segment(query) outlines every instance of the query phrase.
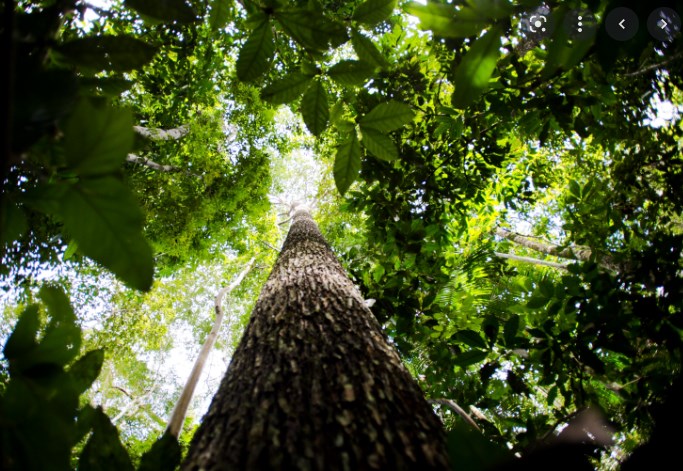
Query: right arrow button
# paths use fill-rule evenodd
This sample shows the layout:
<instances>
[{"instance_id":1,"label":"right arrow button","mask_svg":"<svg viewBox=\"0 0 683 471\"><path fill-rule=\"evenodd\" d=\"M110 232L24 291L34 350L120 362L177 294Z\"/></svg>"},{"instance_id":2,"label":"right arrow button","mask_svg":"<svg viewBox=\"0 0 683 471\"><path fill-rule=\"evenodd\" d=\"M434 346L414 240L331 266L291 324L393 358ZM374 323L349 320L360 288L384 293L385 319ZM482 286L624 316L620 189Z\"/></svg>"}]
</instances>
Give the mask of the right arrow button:
<instances>
[{"instance_id":1,"label":"right arrow button","mask_svg":"<svg viewBox=\"0 0 683 471\"><path fill-rule=\"evenodd\" d=\"M676 35L680 33L681 27L681 20L678 14L672 8L662 7L655 10L649 15L647 23L648 30L653 37L664 42L669 42L673 40Z\"/></svg>"}]
</instances>

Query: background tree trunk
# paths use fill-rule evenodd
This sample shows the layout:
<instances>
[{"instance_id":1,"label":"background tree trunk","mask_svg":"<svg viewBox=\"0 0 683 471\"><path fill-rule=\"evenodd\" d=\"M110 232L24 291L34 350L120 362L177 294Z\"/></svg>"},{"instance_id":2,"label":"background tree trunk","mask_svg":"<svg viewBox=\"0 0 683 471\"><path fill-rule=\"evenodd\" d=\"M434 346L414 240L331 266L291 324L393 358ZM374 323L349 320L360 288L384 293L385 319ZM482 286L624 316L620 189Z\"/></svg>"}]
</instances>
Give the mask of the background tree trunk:
<instances>
[{"instance_id":1,"label":"background tree trunk","mask_svg":"<svg viewBox=\"0 0 683 471\"><path fill-rule=\"evenodd\" d=\"M261 293L246 330L219 389L191 444L183 469L304 469L308 470L419 469L448 469L442 425L392 347L388 345L375 318L325 241L308 213L301 210L295 213L290 231L271 274Z\"/></svg>"}]
</instances>

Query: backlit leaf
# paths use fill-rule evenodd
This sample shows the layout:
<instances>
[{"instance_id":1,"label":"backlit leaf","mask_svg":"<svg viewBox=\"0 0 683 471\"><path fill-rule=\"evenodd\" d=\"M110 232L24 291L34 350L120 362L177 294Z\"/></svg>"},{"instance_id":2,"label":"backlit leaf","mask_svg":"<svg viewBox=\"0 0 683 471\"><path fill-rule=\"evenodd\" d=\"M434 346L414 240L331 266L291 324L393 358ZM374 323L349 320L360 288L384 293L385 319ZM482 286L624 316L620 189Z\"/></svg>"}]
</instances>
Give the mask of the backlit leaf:
<instances>
[{"instance_id":1,"label":"backlit leaf","mask_svg":"<svg viewBox=\"0 0 683 471\"><path fill-rule=\"evenodd\" d=\"M5 357L11 361L15 358L20 356L33 349L37 345L36 341L36 337L40 324L38 305L31 305L24 309L17 322L4 347L3 353Z\"/></svg>"},{"instance_id":2,"label":"backlit leaf","mask_svg":"<svg viewBox=\"0 0 683 471\"><path fill-rule=\"evenodd\" d=\"M138 471L148 471L171 470L175 469L181 461L181 448L176 437L166 431L163 436L154 443L150 450L145 453L141 459Z\"/></svg>"},{"instance_id":3,"label":"backlit leaf","mask_svg":"<svg viewBox=\"0 0 683 471\"><path fill-rule=\"evenodd\" d=\"M419 18L420 22L420 28L424 30L431 30L435 35L445 37L467 37L479 34L488 25L488 18L480 13L470 8L462 7L458 10L452 5L432 3L425 5L411 1L405 8L406 12Z\"/></svg>"},{"instance_id":4,"label":"backlit leaf","mask_svg":"<svg viewBox=\"0 0 683 471\"><path fill-rule=\"evenodd\" d=\"M104 412L99 407L94 410L92 418L93 428L93 432L85 445L79 458L79 465L78 469L83 471L118 470L124 471L133 470L133 466L125 448L121 443L118 431Z\"/></svg>"},{"instance_id":5,"label":"backlit leaf","mask_svg":"<svg viewBox=\"0 0 683 471\"><path fill-rule=\"evenodd\" d=\"M147 290L151 286L153 273L153 262L151 250L141 234L142 215L130 191L124 184L114 177L83 180L69 189L62 199L62 216L65 228L79 244L79 251L103 265L132 287L141 290Z\"/></svg>"},{"instance_id":6,"label":"backlit leaf","mask_svg":"<svg viewBox=\"0 0 683 471\"><path fill-rule=\"evenodd\" d=\"M327 73L332 79L343 85L350 86L359 86L364 84L374 71L374 66L366 62L351 60L344 60L339 62L330 68Z\"/></svg>"},{"instance_id":7,"label":"backlit leaf","mask_svg":"<svg viewBox=\"0 0 683 471\"><path fill-rule=\"evenodd\" d=\"M249 37L240 50L236 65L236 69L238 78L243 81L252 81L263 75L267 70L274 55L275 47L270 22L266 20L253 30Z\"/></svg>"},{"instance_id":8,"label":"backlit leaf","mask_svg":"<svg viewBox=\"0 0 683 471\"><path fill-rule=\"evenodd\" d=\"M211 8L209 18L209 25L213 31L218 31L226 26L230 17L231 11L231 7L233 3L231 0L213 0L211 3Z\"/></svg>"},{"instance_id":9,"label":"backlit leaf","mask_svg":"<svg viewBox=\"0 0 683 471\"><path fill-rule=\"evenodd\" d=\"M398 158L398 150L391 138L387 135L373 128L365 128L361 126L361 130L362 138L361 142L365 148L378 158L389 161L394 160Z\"/></svg>"},{"instance_id":10,"label":"backlit leaf","mask_svg":"<svg viewBox=\"0 0 683 471\"><path fill-rule=\"evenodd\" d=\"M336 185L339 192L343 195L354 181L357 177L361 167L360 150L360 144L355 129L350 134L338 147L335 159L334 168L334 176Z\"/></svg>"},{"instance_id":11,"label":"backlit leaf","mask_svg":"<svg viewBox=\"0 0 683 471\"><path fill-rule=\"evenodd\" d=\"M414 113L408 105L394 101L390 101L378 105L362 118L359 123L362 127L375 129L384 132L389 132L399 128L412 121L414 117Z\"/></svg>"},{"instance_id":12,"label":"backlit leaf","mask_svg":"<svg viewBox=\"0 0 683 471\"><path fill-rule=\"evenodd\" d=\"M88 389L97 378L100 372L104 359L104 349L97 349L87 353L77 360L69 369L68 373L72 379L76 393L80 395Z\"/></svg>"},{"instance_id":13,"label":"backlit leaf","mask_svg":"<svg viewBox=\"0 0 683 471\"><path fill-rule=\"evenodd\" d=\"M64 142L66 159L69 166L80 175L93 175L110 173L119 170L132 146L134 141L132 114L129 110L110 107L96 107L86 99L82 99L79 103L68 120L64 129Z\"/></svg>"},{"instance_id":14,"label":"backlit leaf","mask_svg":"<svg viewBox=\"0 0 683 471\"><path fill-rule=\"evenodd\" d=\"M184 0L125 0L124 4L129 7L137 11L141 14L167 22L177 21L181 23L191 23L197 21L197 16L192 7L187 4Z\"/></svg>"},{"instance_id":15,"label":"backlit leaf","mask_svg":"<svg viewBox=\"0 0 683 471\"><path fill-rule=\"evenodd\" d=\"M125 72L140 68L152 60L157 51L156 48L130 35L104 35L84 37L72 40L57 46L56 50L72 63L81 67L96 71L105 70Z\"/></svg>"},{"instance_id":16,"label":"backlit leaf","mask_svg":"<svg viewBox=\"0 0 683 471\"><path fill-rule=\"evenodd\" d=\"M309 131L316 136L320 135L327 127L329 120L329 105L327 93L320 80L315 80L309 87L302 99L301 106L303 119Z\"/></svg>"},{"instance_id":17,"label":"backlit leaf","mask_svg":"<svg viewBox=\"0 0 683 471\"><path fill-rule=\"evenodd\" d=\"M261 95L263 100L273 104L284 104L293 101L300 96L308 87L313 77L299 72L293 72L267 86L262 90Z\"/></svg>"},{"instance_id":18,"label":"backlit leaf","mask_svg":"<svg viewBox=\"0 0 683 471\"><path fill-rule=\"evenodd\" d=\"M460 354L452 361L457 365L463 367L463 368L485 360L488 354L486 351L478 350L479 349L474 349Z\"/></svg>"},{"instance_id":19,"label":"backlit leaf","mask_svg":"<svg viewBox=\"0 0 683 471\"><path fill-rule=\"evenodd\" d=\"M359 32L355 30L352 32L351 39L354 50L360 60L376 67L388 67L389 63L386 59L370 39L366 37Z\"/></svg>"},{"instance_id":20,"label":"backlit leaf","mask_svg":"<svg viewBox=\"0 0 683 471\"><path fill-rule=\"evenodd\" d=\"M367 0L355 8L352 19L362 24L369 26L374 26L390 17L396 5L397 1L395 0Z\"/></svg>"},{"instance_id":21,"label":"backlit leaf","mask_svg":"<svg viewBox=\"0 0 683 471\"><path fill-rule=\"evenodd\" d=\"M458 66L455 76L455 89L452 99L453 106L457 108L465 108L478 99L489 86L489 81L494 71L499 57L502 31L500 27L494 27L483 36L476 40Z\"/></svg>"}]
</instances>

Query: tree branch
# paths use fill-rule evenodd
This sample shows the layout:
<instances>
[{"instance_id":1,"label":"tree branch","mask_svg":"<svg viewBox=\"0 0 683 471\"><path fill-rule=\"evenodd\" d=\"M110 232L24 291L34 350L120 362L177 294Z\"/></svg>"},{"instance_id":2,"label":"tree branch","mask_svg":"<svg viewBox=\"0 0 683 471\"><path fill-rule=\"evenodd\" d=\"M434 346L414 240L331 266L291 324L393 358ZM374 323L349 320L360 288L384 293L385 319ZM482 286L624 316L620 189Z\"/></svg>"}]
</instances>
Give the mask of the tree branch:
<instances>
[{"instance_id":1,"label":"tree branch","mask_svg":"<svg viewBox=\"0 0 683 471\"><path fill-rule=\"evenodd\" d=\"M138 126L133 126L134 131L138 134L150 140L176 140L186 136L189 132L189 125L183 125L176 128L169 129L149 128Z\"/></svg>"},{"instance_id":2,"label":"tree branch","mask_svg":"<svg viewBox=\"0 0 683 471\"><path fill-rule=\"evenodd\" d=\"M167 431L175 437L179 436L185 417L188 408L198 381L210 352L217 338L222 322L224 316L224 312L221 307L221 303L224 296L228 294L240 284L251 268L255 260L253 256L231 284L221 289L216 296L214 301L214 305L216 316L212 329L205 341L196 360L192 370L173 412L167 427Z\"/></svg>"},{"instance_id":3,"label":"tree branch","mask_svg":"<svg viewBox=\"0 0 683 471\"><path fill-rule=\"evenodd\" d=\"M454 401L450 399L440 398L442 399L430 399L429 402L434 403L441 404L446 406L455 412L466 421L466 422L477 430L481 432L480 428L472 418Z\"/></svg>"},{"instance_id":4,"label":"tree branch","mask_svg":"<svg viewBox=\"0 0 683 471\"><path fill-rule=\"evenodd\" d=\"M499 236L527 248L546 254L569 259L584 261L591 261L593 254L591 249L587 247L573 247L561 248L560 246L546 242L532 239L531 237L521 235L503 228L497 228L495 233ZM616 272L622 271L618 264L610 256L604 255L597 260L598 265L608 270Z\"/></svg>"},{"instance_id":5,"label":"tree branch","mask_svg":"<svg viewBox=\"0 0 683 471\"><path fill-rule=\"evenodd\" d=\"M555 268L562 269L566 270L569 264L567 263L561 263L544 260L512 254L496 252L494 253L497 257L507 259L528 263L539 265L547 266Z\"/></svg>"},{"instance_id":6,"label":"tree branch","mask_svg":"<svg viewBox=\"0 0 683 471\"><path fill-rule=\"evenodd\" d=\"M170 165L166 165L160 164L144 157L139 156L131 153L127 155L126 161L132 163L140 165L145 166L152 169L165 172L179 172L181 169L178 167Z\"/></svg>"}]
</instances>

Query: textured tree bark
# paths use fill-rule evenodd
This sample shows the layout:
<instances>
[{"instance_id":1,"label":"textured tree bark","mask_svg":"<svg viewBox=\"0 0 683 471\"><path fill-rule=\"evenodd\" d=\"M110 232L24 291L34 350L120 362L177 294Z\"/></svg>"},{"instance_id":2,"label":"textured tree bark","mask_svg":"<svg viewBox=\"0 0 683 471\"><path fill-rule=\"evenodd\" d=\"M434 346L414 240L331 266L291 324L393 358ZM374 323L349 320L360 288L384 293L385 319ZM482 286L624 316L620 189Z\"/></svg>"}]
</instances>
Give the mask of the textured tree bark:
<instances>
[{"instance_id":1,"label":"textured tree bark","mask_svg":"<svg viewBox=\"0 0 683 471\"><path fill-rule=\"evenodd\" d=\"M246 330L219 389L193 440L182 468L186 470L213 469L257 470L276 469L324 470L409 469L448 469L442 425L392 347L387 343L376 320L328 246L308 213L300 210L295 213L290 231L271 274L261 293Z\"/></svg>"}]
</instances>

